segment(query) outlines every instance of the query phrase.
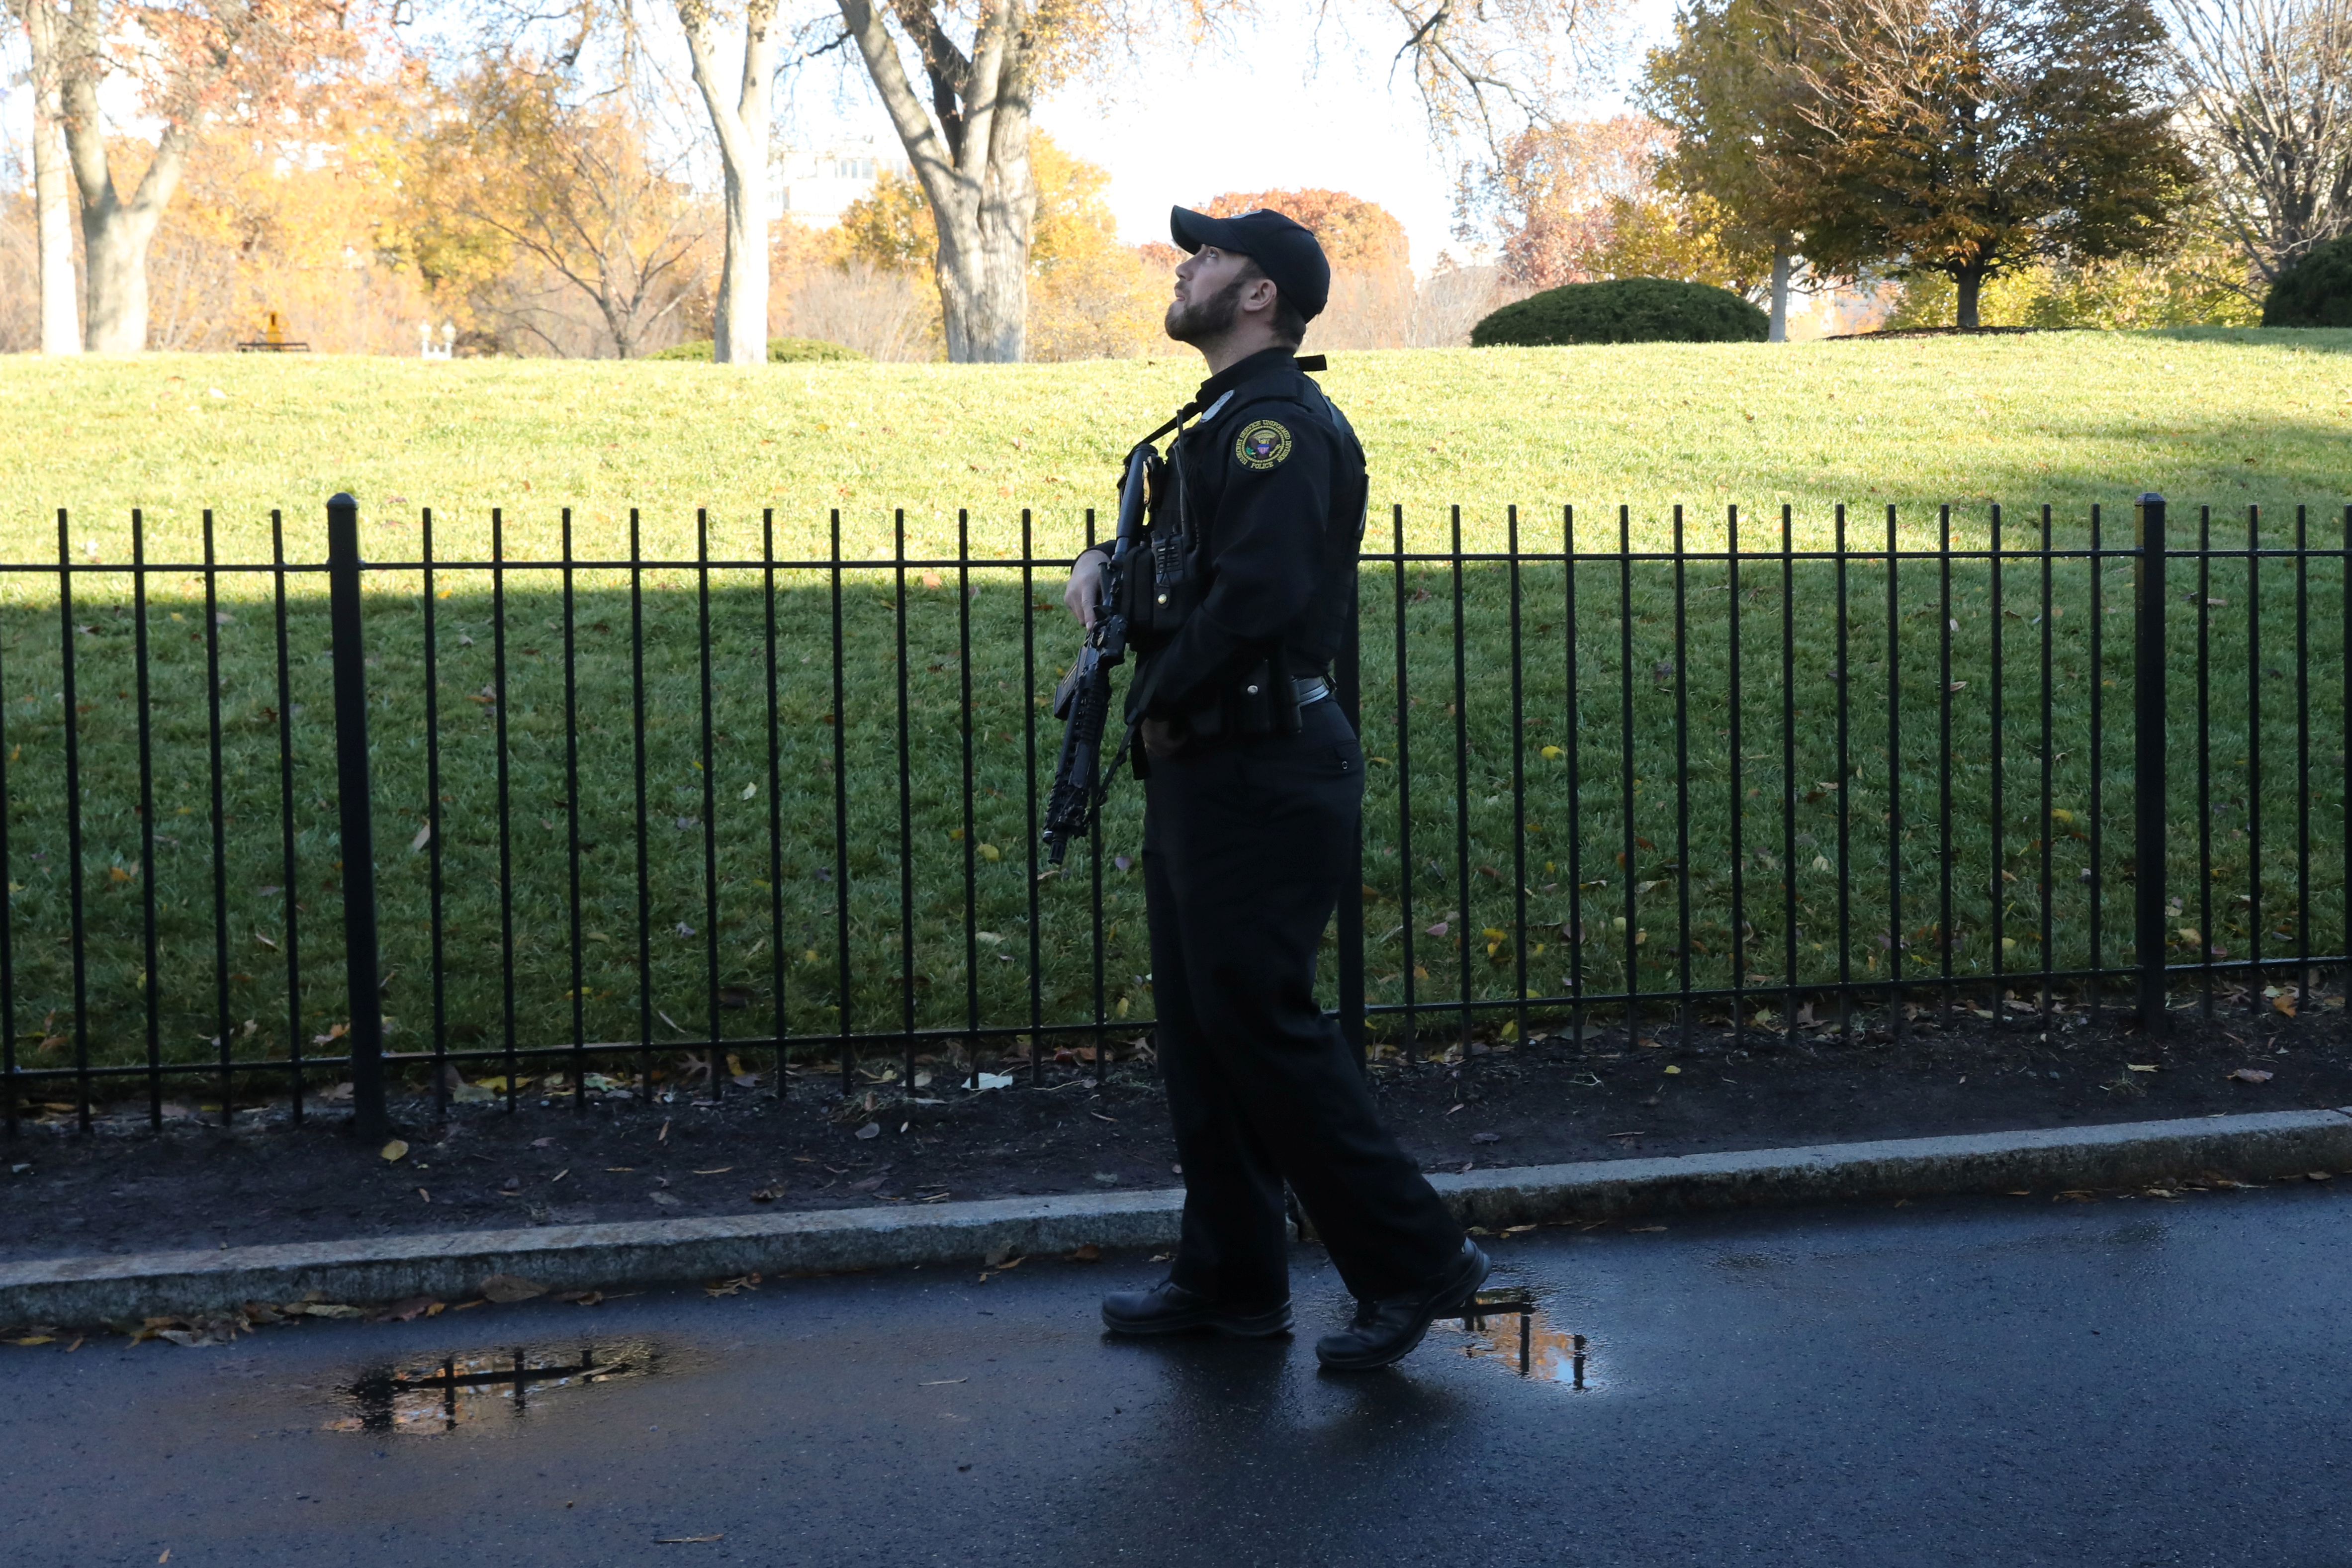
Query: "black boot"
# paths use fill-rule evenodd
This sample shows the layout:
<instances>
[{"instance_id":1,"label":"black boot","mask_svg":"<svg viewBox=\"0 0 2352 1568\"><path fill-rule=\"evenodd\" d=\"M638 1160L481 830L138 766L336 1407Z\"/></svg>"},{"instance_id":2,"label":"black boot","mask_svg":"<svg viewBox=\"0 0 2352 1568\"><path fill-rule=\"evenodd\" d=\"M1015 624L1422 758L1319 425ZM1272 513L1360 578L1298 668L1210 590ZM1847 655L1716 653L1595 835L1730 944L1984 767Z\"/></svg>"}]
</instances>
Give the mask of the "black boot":
<instances>
[{"instance_id":1,"label":"black boot","mask_svg":"<svg viewBox=\"0 0 2352 1568\"><path fill-rule=\"evenodd\" d=\"M1434 1319L1458 1315L1475 1297L1492 1265L1475 1243L1465 1238L1461 1250L1437 1279L1416 1291L1378 1300L1360 1300L1358 1312L1349 1329L1320 1339L1315 1349L1322 1367L1334 1371L1363 1371L1387 1366L1402 1359L1419 1344Z\"/></svg>"},{"instance_id":2,"label":"black boot","mask_svg":"<svg viewBox=\"0 0 2352 1568\"><path fill-rule=\"evenodd\" d=\"M1269 1337L1288 1332L1293 1325L1290 1303L1286 1299L1269 1307L1238 1310L1223 1305L1175 1284L1171 1279L1147 1290L1109 1292L1103 1299L1101 1310L1104 1326L1114 1332L1139 1335L1168 1334L1204 1329L1239 1337Z\"/></svg>"}]
</instances>

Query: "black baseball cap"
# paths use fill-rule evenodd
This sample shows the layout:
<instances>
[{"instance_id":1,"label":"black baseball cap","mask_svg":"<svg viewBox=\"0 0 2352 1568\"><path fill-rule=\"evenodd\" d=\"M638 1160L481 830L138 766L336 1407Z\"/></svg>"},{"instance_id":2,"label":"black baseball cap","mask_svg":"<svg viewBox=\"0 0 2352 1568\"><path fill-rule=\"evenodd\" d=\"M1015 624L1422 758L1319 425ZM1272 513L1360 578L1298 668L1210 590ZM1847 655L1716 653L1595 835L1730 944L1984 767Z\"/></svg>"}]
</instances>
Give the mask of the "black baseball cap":
<instances>
[{"instance_id":1,"label":"black baseball cap","mask_svg":"<svg viewBox=\"0 0 2352 1568\"><path fill-rule=\"evenodd\" d=\"M1214 217L1179 206L1171 208L1171 231L1175 243L1189 255L1206 246L1249 257L1306 320L1315 318L1328 303L1330 272L1328 258L1312 231L1286 216L1270 209L1257 209L1232 217Z\"/></svg>"}]
</instances>

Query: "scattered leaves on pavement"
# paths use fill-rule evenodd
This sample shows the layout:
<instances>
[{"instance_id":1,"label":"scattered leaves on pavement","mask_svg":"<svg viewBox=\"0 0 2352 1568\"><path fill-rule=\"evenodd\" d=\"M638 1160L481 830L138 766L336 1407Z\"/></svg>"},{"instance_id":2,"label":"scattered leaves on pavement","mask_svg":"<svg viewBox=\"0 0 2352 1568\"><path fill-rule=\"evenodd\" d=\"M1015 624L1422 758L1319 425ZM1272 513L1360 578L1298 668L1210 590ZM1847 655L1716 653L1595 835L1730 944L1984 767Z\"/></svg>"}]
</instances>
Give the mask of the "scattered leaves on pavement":
<instances>
[{"instance_id":1,"label":"scattered leaves on pavement","mask_svg":"<svg viewBox=\"0 0 2352 1568\"><path fill-rule=\"evenodd\" d=\"M483 1280L478 1289L482 1297L494 1303L508 1304L535 1298L546 1294L549 1287L520 1276L503 1272L493 1274Z\"/></svg>"}]
</instances>

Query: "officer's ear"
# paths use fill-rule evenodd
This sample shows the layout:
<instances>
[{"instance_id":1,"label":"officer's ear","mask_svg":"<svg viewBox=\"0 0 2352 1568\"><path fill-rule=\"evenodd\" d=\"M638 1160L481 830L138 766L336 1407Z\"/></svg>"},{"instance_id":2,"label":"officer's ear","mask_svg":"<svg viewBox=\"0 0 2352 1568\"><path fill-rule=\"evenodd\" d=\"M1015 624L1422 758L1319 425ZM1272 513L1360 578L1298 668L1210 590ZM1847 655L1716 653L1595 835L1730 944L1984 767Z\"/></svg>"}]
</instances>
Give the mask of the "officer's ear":
<instances>
[{"instance_id":1,"label":"officer's ear","mask_svg":"<svg viewBox=\"0 0 2352 1568\"><path fill-rule=\"evenodd\" d=\"M1261 271L1253 268L1253 275L1245 280L1237 301L1240 309L1254 315L1263 315L1271 321L1278 298L1278 289L1273 280Z\"/></svg>"}]
</instances>

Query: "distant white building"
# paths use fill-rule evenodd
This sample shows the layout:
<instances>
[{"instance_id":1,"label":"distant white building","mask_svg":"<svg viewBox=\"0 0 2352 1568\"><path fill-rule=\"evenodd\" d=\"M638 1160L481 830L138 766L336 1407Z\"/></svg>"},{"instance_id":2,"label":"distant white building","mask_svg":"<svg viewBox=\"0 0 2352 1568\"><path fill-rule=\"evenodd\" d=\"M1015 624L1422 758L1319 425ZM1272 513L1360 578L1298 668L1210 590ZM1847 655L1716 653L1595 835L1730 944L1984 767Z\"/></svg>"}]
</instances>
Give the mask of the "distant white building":
<instances>
[{"instance_id":1,"label":"distant white building","mask_svg":"<svg viewBox=\"0 0 2352 1568\"><path fill-rule=\"evenodd\" d=\"M885 170L903 174L911 171L908 161L882 151L869 139L814 147L784 149L771 164L770 207L772 214L821 228L837 225L845 207L870 194Z\"/></svg>"}]
</instances>

